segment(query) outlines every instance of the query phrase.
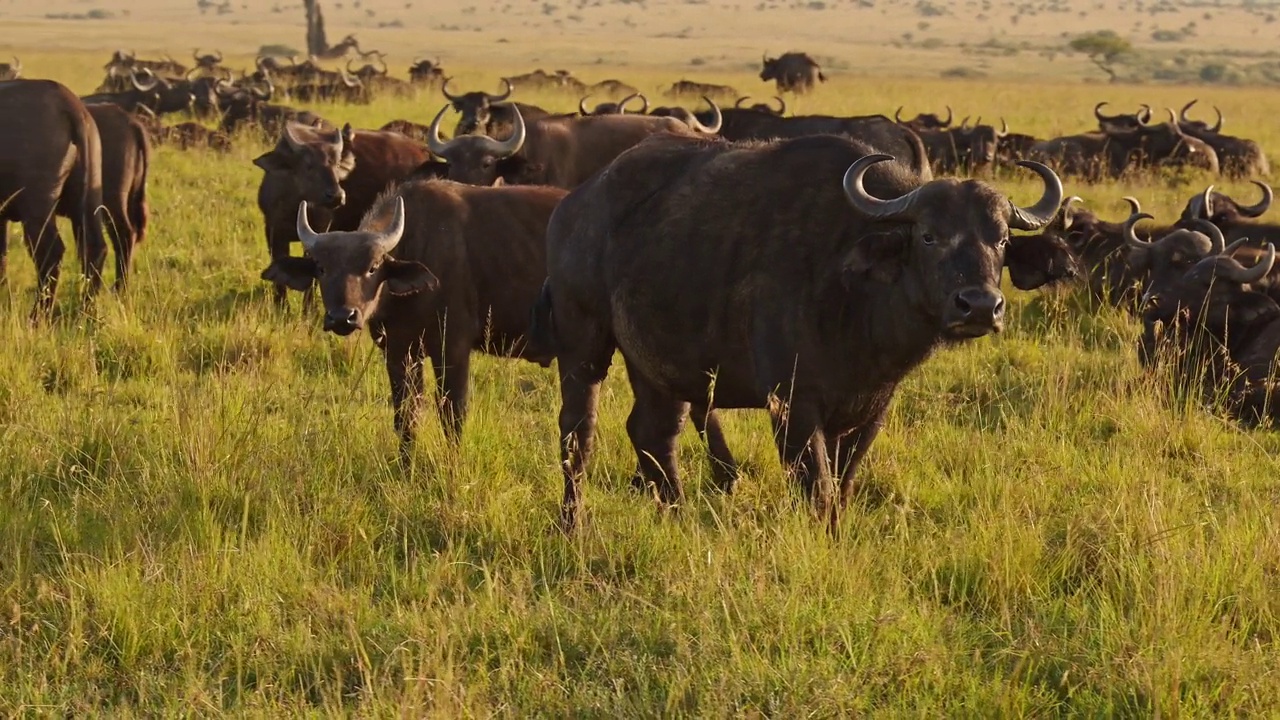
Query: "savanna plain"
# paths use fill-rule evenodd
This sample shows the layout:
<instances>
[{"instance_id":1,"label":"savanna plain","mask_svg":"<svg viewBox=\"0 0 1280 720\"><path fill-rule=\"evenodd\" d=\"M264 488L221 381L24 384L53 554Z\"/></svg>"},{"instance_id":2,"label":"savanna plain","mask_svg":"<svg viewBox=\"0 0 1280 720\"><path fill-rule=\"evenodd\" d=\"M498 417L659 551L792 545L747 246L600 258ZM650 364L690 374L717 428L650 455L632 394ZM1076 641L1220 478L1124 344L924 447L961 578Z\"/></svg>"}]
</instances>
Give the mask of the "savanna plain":
<instances>
[{"instance_id":1,"label":"savanna plain","mask_svg":"<svg viewBox=\"0 0 1280 720\"><path fill-rule=\"evenodd\" d=\"M665 515L628 485L636 461L624 427L631 397L619 362L604 386L598 446L588 476L585 523L571 536L556 529L559 494L555 372L517 361L480 358L473 364L471 413L459 450L450 450L428 403L412 468L399 466L382 358L366 337L322 334L319 313L276 309L258 275L268 260L254 193L262 173L251 162L268 144L246 134L229 155L156 148L148 187L154 215L127 295L104 294L82 311L74 254L69 251L55 319L39 328L27 325L35 273L13 228L0 315L0 715L290 715L576 717L699 716L717 717L1274 716L1280 713L1279 435L1271 429L1244 430L1194 401L1178 399L1136 362L1137 323L1121 312L1091 308L1076 288L1024 294L1004 284L1011 303L1005 332L938 353L900 387L885 429L863 465L857 497L834 538L809 516L781 470L763 412L724 412L729 441L745 465L734 495L716 493L696 435L686 429L679 449L687 493L680 512ZM1194 97L1223 109L1226 130L1280 149L1280 90L1082 83L1080 63L1041 78L946 80L914 73L836 72L799 110L840 114L941 111L1008 120L1011 129L1046 137L1090 128L1094 102L1177 107ZM85 24L26 18L30 46L16 45L30 77L52 77L85 94L98 84L109 51L137 37L138 57L190 51L152 33L136 18ZM1135 195L1160 221L1172 220L1187 198L1218 178L1185 173L1066 188L1105 218L1124 217L1122 195ZM647 90L687 76L772 95L748 69L761 46L747 42L740 66L699 70L663 61L583 67L589 83L614 75ZM490 90L543 48L517 35L471 62L460 45L445 60L462 85ZM373 129L396 117L428 122L444 100L426 93L359 106L308 105L335 122ZM411 24L418 10L403 10L404 29L359 31L364 46L381 37L400 75L414 53L457 38ZM253 51L276 31L207 20L233 66L251 67ZM1021 171L992 180L1024 206L1039 196L1040 181ZM517 91L516 99L568 111L578 98ZM1218 183L1248 203L1257 193L1246 183ZM795 44L778 26L768 44L774 54ZM645 56L643 40L619 41L628 56Z\"/></svg>"}]
</instances>

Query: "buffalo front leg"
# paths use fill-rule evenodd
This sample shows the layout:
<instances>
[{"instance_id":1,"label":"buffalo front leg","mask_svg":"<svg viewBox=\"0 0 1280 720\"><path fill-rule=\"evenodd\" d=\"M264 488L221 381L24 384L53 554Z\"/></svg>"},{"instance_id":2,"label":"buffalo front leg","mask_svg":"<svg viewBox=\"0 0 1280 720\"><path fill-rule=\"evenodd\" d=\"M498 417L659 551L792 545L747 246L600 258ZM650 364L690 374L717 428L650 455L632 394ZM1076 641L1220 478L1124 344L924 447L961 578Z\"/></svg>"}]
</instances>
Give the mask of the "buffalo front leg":
<instances>
[{"instance_id":1,"label":"buffalo front leg","mask_svg":"<svg viewBox=\"0 0 1280 720\"><path fill-rule=\"evenodd\" d=\"M817 421L801 408L793 406L789 408L779 399L771 403L770 412L775 439L784 469L800 487L819 519L831 521L835 511L833 499L834 489L825 434Z\"/></svg>"},{"instance_id":2,"label":"buffalo front leg","mask_svg":"<svg viewBox=\"0 0 1280 720\"><path fill-rule=\"evenodd\" d=\"M663 506L677 506L683 496L676 463L676 444L685 413L685 403L668 396L628 366L628 375L635 397L632 411L627 421L627 431L637 453L640 471L647 487L655 487L657 501Z\"/></svg>"},{"instance_id":3,"label":"buffalo front leg","mask_svg":"<svg viewBox=\"0 0 1280 720\"><path fill-rule=\"evenodd\" d=\"M690 408L690 414L695 428L705 443L707 448L712 477L716 487L727 494L732 492L738 476L738 467L732 452L728 446L716 413L712 407L694 404Z\"/></svg>"},{"instance_id":4,"label":"buffalo front leg","mask_svg":"<svg viewBox=\"0 0 1280 720\"><path fill-rule=\"evenodd\" d=\"M834 471L840 478L840 488L839 509L843 510L848 504L856 488L855 481L858 467L883 426L883 420L888 406L877 410L865 423L835 440L833 451Z\"/></svg>"},{"instance_id":5,"label":"buffalo front leg","mask_svg":"<svg viewBox=\"0 0 1280 720\"><path fill-rule=\"evenodd\" d=\"M395 427L399 437L399 460L407 466L411 456L417 418L422 392L424 352L419 337L389 339L384 353L393 402Z\"/></svg>"},{"instance_id":6,"label":"buffalo front leg","mask_svg":"<svg viewBox=\"0 0 1280 720\"><path fill-rule=\"evenodd\" d=\"M457 446L460 442L468 408L470 351L468 347L463 346L456 348L449 348L443 358L436 352L432 353L433 371L437 388L437 404L440 421L446 437L452 445Z\"/></svg>"}]
</instances>

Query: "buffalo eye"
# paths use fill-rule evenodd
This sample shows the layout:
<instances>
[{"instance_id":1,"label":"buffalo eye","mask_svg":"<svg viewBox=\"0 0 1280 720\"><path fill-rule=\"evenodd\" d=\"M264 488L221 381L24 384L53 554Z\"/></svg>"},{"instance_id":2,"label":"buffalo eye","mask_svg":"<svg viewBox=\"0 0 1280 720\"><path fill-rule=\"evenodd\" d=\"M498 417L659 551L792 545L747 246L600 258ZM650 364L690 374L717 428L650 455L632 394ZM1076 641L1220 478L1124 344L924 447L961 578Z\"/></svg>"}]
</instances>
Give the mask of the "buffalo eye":
<instances>
[{"instance_id":1,"label":"buffalo eye","mask_svg":"<svg viewBox=\"0 0 1280 720\"><path fill-rule=\"evenodd\" d=\"M926 245L935 245L936 241L935 237L930 233L925 232L922 236L922 242Z\"/></svg>"}]
</instances>

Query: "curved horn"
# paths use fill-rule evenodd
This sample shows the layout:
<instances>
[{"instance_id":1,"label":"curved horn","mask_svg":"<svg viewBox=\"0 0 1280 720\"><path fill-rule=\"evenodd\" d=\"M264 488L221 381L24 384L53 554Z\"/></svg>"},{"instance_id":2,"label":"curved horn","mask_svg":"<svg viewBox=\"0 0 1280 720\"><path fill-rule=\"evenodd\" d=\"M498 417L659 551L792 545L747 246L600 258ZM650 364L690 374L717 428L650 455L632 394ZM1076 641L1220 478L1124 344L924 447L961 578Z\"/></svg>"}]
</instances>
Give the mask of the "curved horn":
<instances>
[{"instance_id":1,"label":"curved horn","mask_svg":"<svg viewBox=\"0 0 1280 720\"><path fill-rule=\"evenodd\" d=\"M1181 108L1179 115L1180 122L1188 123L1191 122L1187 117L1188 110L1198 102L1198 99L1193 99Z\"/></svg>"},{"instance_id":2,"label":"curved horn","mask_svg":"<svg viewBox=\"0 0 1280 720\"><path fill-rule=\"evenodd\" d=\"M447 89L450 82L452 78L446 78L444 83L441 88L442 93L451 103L459 100L460 96L456 96L449 93Z\"/></svg>"},{"instance_id":3,"label":"curved horn","mask_svg":"<svg viewBox=\"0 0 1280 720\"><path fill-rule=\"evenodd\" d=\"M1166 108L1169 116L1169 124L1172 130L1178 135L1182 135L1183 133L1174 111L1172 108Z\"/></svg>"},{"instance_id":4,"label":"curved horn","mask_svg":"<svg viewBox=\"0 0 1280 720\"><path fill-rule=\"evenodd\" d=\"M945 106L948 111L948 115L946 121L940 123L942 127L948 127L952 124L953 116L952 108L948 105Z\"/></svg>"},{"instance_id":5,"label":"curved horn","mask_svg":"<svg viewBox=\"0 0 1280 720\"><path fill-rule=\"evenodd\" d=\"M22 68L22 64L20 60L17 56L13 56L14 62L13 70L16 74L21 72Z\"/></svg>"},{"instance_id":6,"label":"curved horn","mask_svg":"<svg viewBox=\"0 0 1280 720\"><path fill-rule=\"evenodd\" d=\"M885 154L872 154L861 157L848 168L843 179L844 192L854 208L862 214L872 219L883 220L893 220L913 217L912 211L919 189L913 190L900 197L888 200L879 199L868 194L864 186L864 175L874 165L882 162L894 160L893 156Z\"/></svg>"},{"instance_id":7,"label":"curved horn","mask_svg":"<svg viewBox=\"0 0 1280 720\"><path fill-rule=\"evenodd\" d=\"M310 226L307 216L307 203L304 199L299 206L296 224L296 233L302 245L304 251L308 252L315 248L322 236L314 232Z\"/></svg>"},{"instance_id":8,"label":"curved horn","mask_svg":"<svg viewBox=\"0 0 1280 720\"><path fill-rule=\"evenodd\" d=\"M355 74L355 71L351 70L351 65L354 59L355 58L349 58L346 62L346 70L348 73Z\"/></svg>"},{"instance_id":9,"label":"curved horn","mask_svg":"<svg viewBox=\"0 0 1280 720\"><path fill-rule=\"evenodd\" d=\"M1222 251L1222 255L1230 256L1238 248L1248 245L1251 241L1251 239L1247 237L1241 237L1231 243Z\"/></svg>"},{"instance_id":10,"label":"curved horn","mask_svg":"<svg viewBox=\"0 0 1280 720\"><path fill-rule=\"evenodd\" d=\"M1146 103L1140 105L1140 111L1134 115L1139 124L1144 125L1148 124L1152 118L1152 111L1149 105L1145 104Z\"/></svg>"},{"instance_id":11,"label":"curved horn","mask_svg":"<svg viewBox=\"0 0 1280 720\"><path fill-rule=\"evenodd\" d=\"M377 237L376 246L384 254L389 253L398 245L404 232L406 223L404 202L402 196L397 196L391 226Z\"/></svg>"},{"instance_id":12,"label":"curved horn","mask_svg":"<svg viewBox=\"0 0 1280 720\"><path fill-rule=\"evenodd\" d=\"M721 110L714 102L704 95L703 99L710 107L714 119L711 125L703 125L699 119L692 113L689 115L691 126L694 130L708 134L713 134L718 133L722 126L723 118Z\"/></svg>"},{"instance_id":13,"label":"curved horn","mask_svg":"<svg viewBox=\"0 0 1280 720\"><path fill-rule=\"evenodd\" d=\"M486 92L491 103L496 103L505 101L510 97L513 91L513 87L511 81L506 78L502 79L505 86L505 91L501 96L488 95Z\"/></svg>"},{"instance_id":14,"label":"curved horn","mask_svg":"<svg viewBox=\"0 0 1280 720\"><path fill-rule=\"evenodd\" d=\"M446 141L442 140L439 133L441 120L446 111L451 107L447 103L437 114L430 125L426 138L429 149L433 154L439 157L443 157L455 141L454 140Z\"/></svg>"},{"instance_id":15,"label":"curved horn","mask_svg":"<svg viewBox=\"0 0 1280 720\"><path fill-rule=\"evenodd\" d=\"M1001 138L1006 137L1009 133L1009 131L1006 120L1002 117L1001 120L1001 130L997 133L997 137Z\"/></svg>"},{"instance_id":16,"label":"curved horn","mask_svg":"<svg viewBox=\"0 0 1280 720\"><path fill-rule=\"evenodd\" d=\"M1136 215L1142 213L1142 209L1138 200L1132 196L1126 196L1122 198L1130 207L1131 215Z\"/></svg>"},{"instance_id":17,"label":"curved horn","mask_svg":"<svg viewBox=\"0 0 1280 720\"><path fill-rule=\"evenodd\" d=\"M1235 262L1216 263L1214 269L1214 274L1240 284L1250 284L1258 282L1268 275L1275 261L1276 250L1273 244L1267 243L1266 255L1255 265L1251 268L1244 268Z\"/></svg>"},{"instance_id":18,"label":"curved horn","mask_svg":"<svg viewBox=\"0 0 1280 720\"><path fill-rule=\"evenodd\" d=\"M1108 101L1103 101L1096 104L1094 111L1095 118L1101 123L1111 119L1107 116L1105 116L1101 113L1101 109L1107 105Z\"/></svg>"},{"instance_id":19,"label":"curved horn","mask_svg":"<svg viewBox=\"0 0 1280 720\"><path fill-rule=\"evenodd\" d=\"M518 107L512 104L513 120L513 127L512 134L506 141L500 142L490 140L492 151L500 157L511 157L521 149L526 138L526 125Z\"/></svg>"},{"instance_id":20,"label":"curved horn","mask_svg":"<svg viewBox=\"0 0 1280 720\"><path fill-rule=\"evenodd\" d=\"M579 102L578 107L580 115L585 116L591 115L591 112L587 108L585 103L587 98L591 96L589 94L582 97Z\"/></svg>"},{"instance_id":21,"label":"curved horn","mask_svg":"<svg viewBox=\"0 0 1280 720\"><path fill-rule=\"evenodd\" d=\"M1212 217L1213 213L1212 196L1214 185L1208 185L1201 196L1199 206L1203 218L1207 218Z\"/></svg>"},{"instance_id":22,"label":"curved horn","mask_svg":"<svg viewBox=\"0 0 1280 720\"><path fill-rule=\"evenodd\" d=\"M260 71L264 70L263 69L263 65L266 61L268 57L260 55L255 58L255 68Z\"/></svg>"},{"instance_id":23,"label":"curved horn","mask_svg":"<svg viewBox=\"0 0 1280 720\"><path fill-rule=\"evenodd\" d=\"M779 105L779 110L777 111L777 115L784 116L787 110L787 106L785 102L782 98L778 96L773 97L778 101Z\"/></svg>"},{"instance_id":24,"label":"curved horn","mask_svg":"<svg viewBox=\"0 0 1280 720\"><path fill-rule=\"evenodd\" d=\"M1272 189L1267 183L1256 180L1251 181L1262 191L1263 195L1262 200L1257 204L1250 206L1238 206L1241 214L1250 217L1255 218L1264 214L1270 207L1274 199L1274 195Z\"/></svg>"},{"instance_id":25,"label":"curved horn","mask_svg":"<svg viewBox=\"0 0 1280 720\"><path fill-rule=\"evenodd\" d=\"M1064 195L1064 190L1060 179L1052 169L1038 162L1023 160L1017 162L1017 165L1031 170L1040 176L1044 184L1044 191L1038 202L1030 207L1018 207L1011 204L1009 228L1032 231L1038 230L1049 224L1061 206Z\"/></svg>"},{"instance_id":26,"label":"curved horn","mask_svg":"<svg viewBox=\"0 0 1280 720\"><path fill-rule=\"evenodd\" d=\"M734 108L736 109L740 109L744 101L748 100L751 96L741 96L735 101Z\"/></svg>"},{"instance_id":27,"label":"curved horn","mask_svg":"<svg viewBox=\"0 0 1280 720\"><path fill-rule=\"evenodd\" d=\"M961 123L960 129L963 130L967 129L968 127L970 116L965 116Z\"/></svg>"},{"instance_id":28,"label":"curved horn","mask_svg":"<svg viewBox=\"0 0 1280 720\"><path fill-rule=\"evenodd\" d=\"M640 112L640 114L645 114L648 108L648 101L641 93L634 93L627 96L617 103L617 110L618 114L626 114L626 105L632 100L639 97L643 102L643 107Z\"/></svg>"},{"instance_id":29,"label":"curved horn","mask_svg":"<svg viewBox=\"0 0 1280 720\"><path fill-rule=\"evenodd\" d=\"M903 122L900 117L900 113L904 106L899 106L895 111L894 117L894 121L901 124Z\"/></svg>"},{"instance_id":30,"label":"curved horn","mask_svg":"<svg viewBox=\"0 0 1280 720\"><path fill-rule=\"evenodd\" d=\"M1220 110L1214 105L1214 109L1217 119L1215 125L1208 130L1211 132L1216 133L1220 132L1223 122L1223 116Z\"/></svg>"},{"instance_id":31,"label":"curved horn","mask_svg":"<svg viewBox=\"0 0 1280 720\"><path fill-rule=\"evenodd\" d=\"M297 128L302 127L299 123L292 121L288 121L284 128L283 137L293 151L299 151L304 147L304 143L294 134Z\"/></svg>"},{"instance_id":32,"label":"curved horn","mask_svg":"<svg viewBox=\"0 0 1280 720\"><path fill-rule=\"evenodd\" d=\"M1063 216L1062 231L1064 232L1070 228L1073 222L1072 211L1073 211L1072 204L1084 201L1081 197L1074 195L1067 198L1063 203L1061 210Z\"/></svg>"},{"instance_id":33,"label":"curved horn","mask_svg":"<svg viewBox=\"0 0 1280 720\"><path fill-rule=\"evenodd\" d=\"M1146 213L1135 213L1125 220L1123 227L1124 238L1128 246L1135 248L1144 249L1151 243L1139 239L1134 232L1134 226L1143 219L1154 219L1154 216Z\"/></svg>"},{"instance_id":34,"label":"curved horn","mask_svg":"<svg viewBox=\"0 0 1280 720\"><path fill-rule=\"evenodd\" d=\"M197 64L200 64L201 58L199 54L199 49L198 47L193 50L193 58Z\"/></svg>"},{"instance_id":35,"label":"curved horn","mask_svg":"<svg viewBox=\"0 0 1280 720\"><path fill-rule=\"evenodd\" d=\"M220 50L214 50L217 55L215 62L220 64L223 60L223 55Z\"/></svg>"},{"instance_id":36,"label":"curved horn","mask_svg":"<svg viewBox=\"0 0 1280 720\"><path fill-rule=\"evenodd\" d=\"M1198 231L1208 237L1211 242L1211 255L1217 255L1224 252L1225 244L1225 238L1221 229L1209 221L1201 219L1197 219L1192 224Z\"/></svg>"},{"instance_id":37,"label":"curved horn","mask_svg":"<svg viewBox=\"0 0 1280 720\"><path fill-rule=\"evenodd\" d=\"M145 86L139 83L137 75L134 71L130 70L129 75L131 82L136 89L143 92L148 92L154 89L160 83L159 78L154 76L149 70L143 70L152 76L151 82Z\"/></svg>"}]
</instances>

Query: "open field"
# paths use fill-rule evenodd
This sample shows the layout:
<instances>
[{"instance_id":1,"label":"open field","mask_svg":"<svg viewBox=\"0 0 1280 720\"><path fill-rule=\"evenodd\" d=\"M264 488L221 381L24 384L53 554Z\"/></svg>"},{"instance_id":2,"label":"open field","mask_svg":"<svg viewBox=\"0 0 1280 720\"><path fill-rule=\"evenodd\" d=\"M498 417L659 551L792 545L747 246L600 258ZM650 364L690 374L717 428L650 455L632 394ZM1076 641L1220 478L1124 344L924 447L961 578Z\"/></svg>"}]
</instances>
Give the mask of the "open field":
<instances>
[{"instance_id":1,"label":"open field","mask_svg":"<svg viewBox=\"0 0 1280 720\"><path fill-rule=\"evenodd\" d=\"M412 473L398 469L385 372L371 341L321 334L318 318L274 310L258 274L268 261L255 199L262 145L242 137L231 156L156 150L149 189L154 218L127 297L104 294L89 315L79 312L71 252L52 327L26 326L35 273L15 235L0 311L0 703L0 715L350 714L448 717L819 716L1274 716L1280 713L1280 472L1280 434L1242 430L1198 407L1173 400L1135 362L1136 323L1117 312L1087 310L1077 292L1014 292L1006 332L939 353L900 388L886 427L864 464L859 499L834 541L796 505L780 468L763 412L724 412L728 439L747 469L734 497L717 496L693 432L681 439L688 502L676 517L662 517L627 485L636 461L623 428L631 397L619 362L605 385L582 532L567 538L554 529L561 489L555 423L560 398L552 370L484 357L474 363L472 407L460 454L450 452L432 415L424 420ZM1280 150L1280 93L1253 89L1075 85L1058 69L1053 80L956 81L883 78L862 70L835 77L796 111L850 113L941 110L1007 119L1012 129L1044 136L1089 128L1095 101L1177 107L1193 97L1226 113L1226 129ZM198 17L193 7L147 19L148 37L110 19L105 37L41 15L90 7L56 0L12 13L29 76L51 76L84 93L98 83L111 46L183 49L162 39ZM607 39L517 37L524 14L476 14L507 18L501 56L475 57L456 31L415 38L416 27L358 31L404 53L444 46L463 86L494 88L498 73L562 48L593 59ZM1190 176L1066 188L1109 219L1119 217L1127 193L1163 221L1213 178ZM647 89L677 80L694 39L622 47L620 59L578 74L592 81L614 74ZM427 122L443 101L433 96L317 109L333 121L374 128L395 117ZM300 28L233 24L235 12L200 29L200 45L220 45L242 67L259 44ZM725 31L708 40L735 62L701 78L761 93L750 69L760 45ZM997 181L1020 204L1037 197L1040 182L1019 175ZM787 38L837 47L841 28L835 24ZM567 110L577 99L533 94L517 98ZM1228 192L1252 200L1248 183L1219 183Z\"/></svg>"}]
</instances>

